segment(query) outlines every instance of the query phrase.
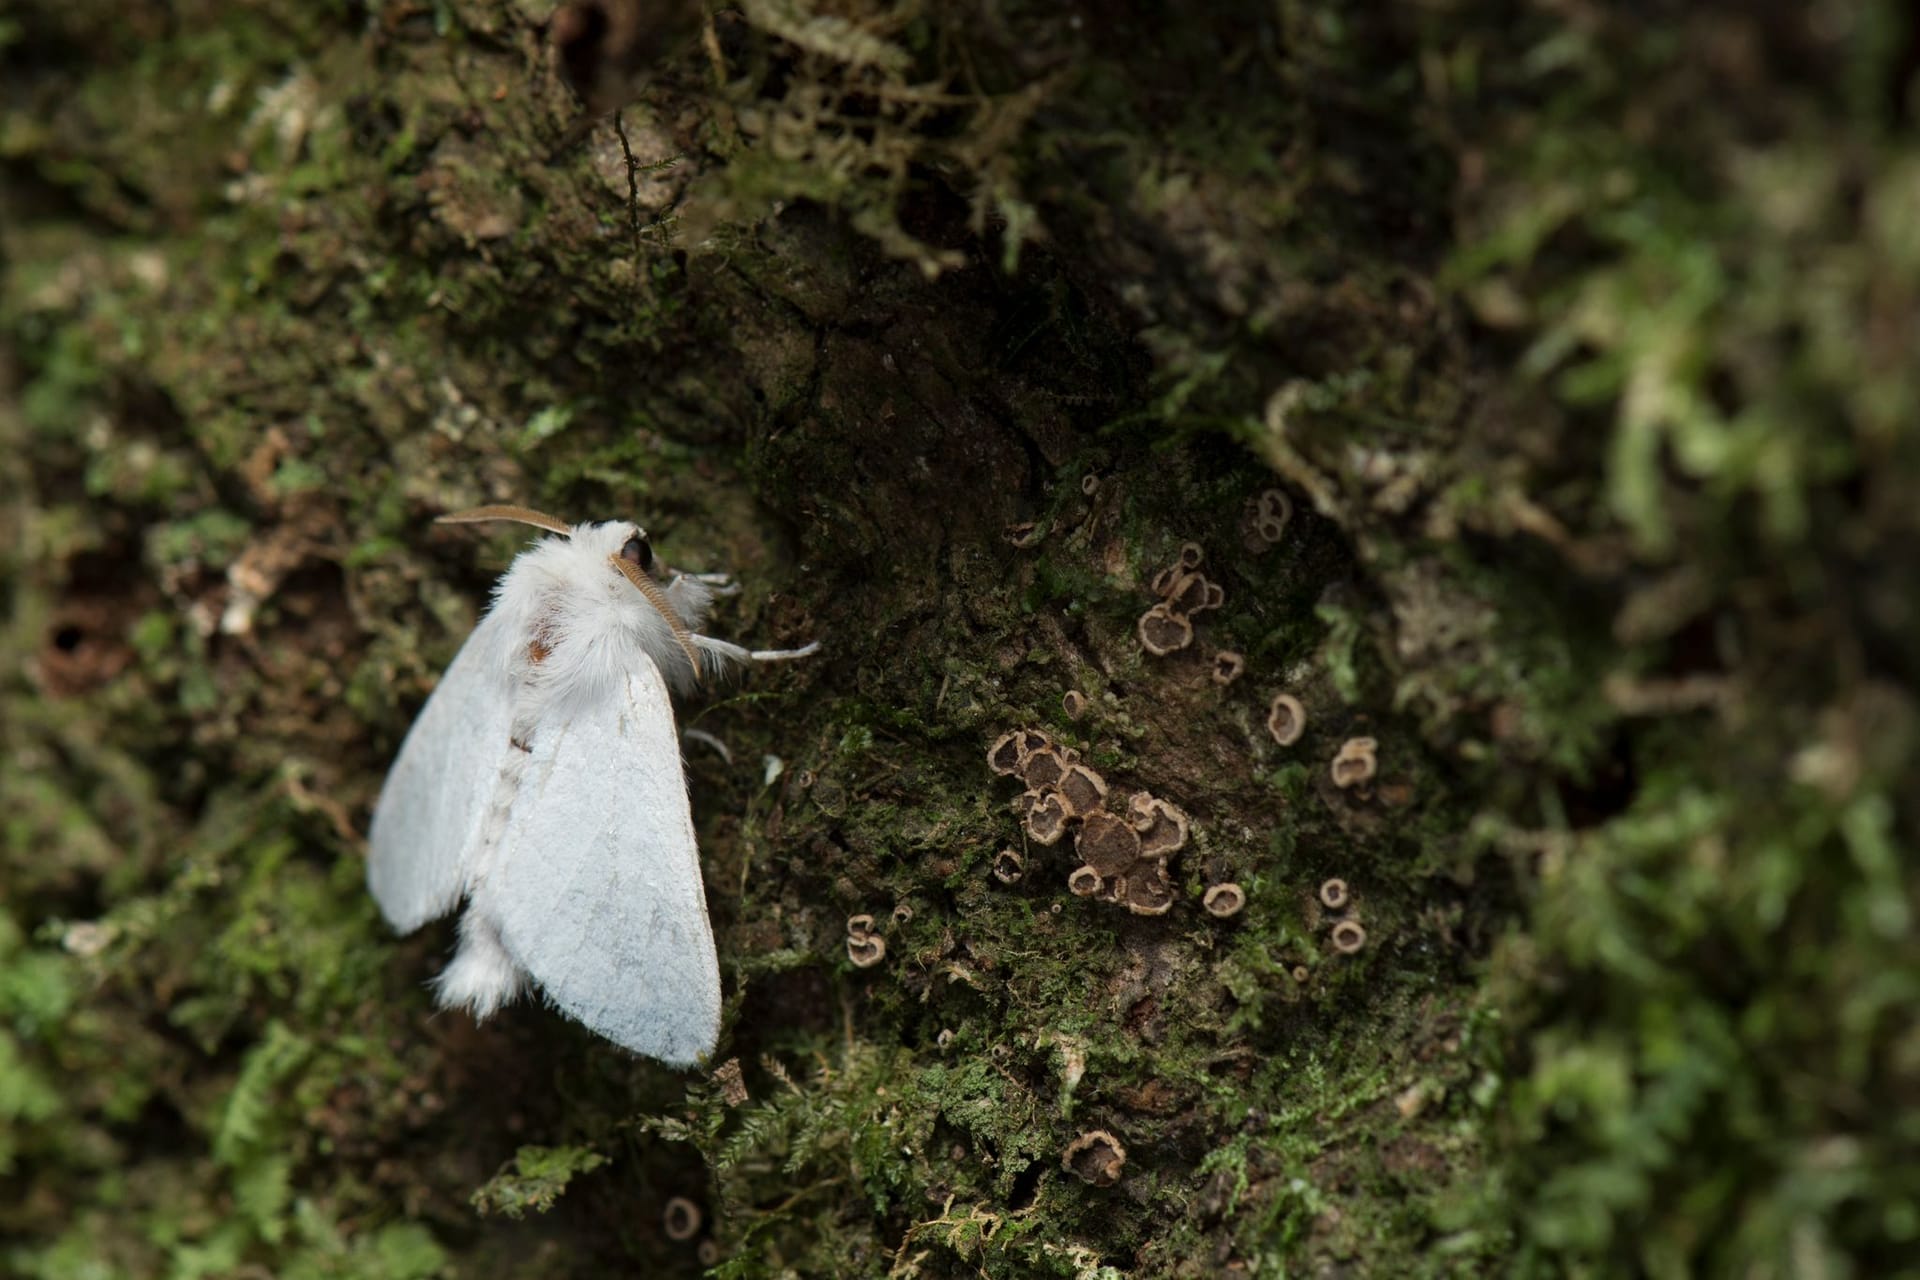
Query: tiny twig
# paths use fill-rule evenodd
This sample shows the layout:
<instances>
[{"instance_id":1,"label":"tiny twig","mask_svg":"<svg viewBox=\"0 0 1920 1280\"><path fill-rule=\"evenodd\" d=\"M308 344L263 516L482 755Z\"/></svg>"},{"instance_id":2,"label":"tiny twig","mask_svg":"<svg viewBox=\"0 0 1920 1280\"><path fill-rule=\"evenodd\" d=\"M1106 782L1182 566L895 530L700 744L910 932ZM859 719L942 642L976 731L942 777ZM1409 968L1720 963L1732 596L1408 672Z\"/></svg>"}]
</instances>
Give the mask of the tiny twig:
<instances>
[{"instance_id":1,"label":"tiny twig","mask_svg":"<svg viewBox=\"0 0 1920 1280\"><path fill-rule=\"evenodd\" d=\"M624 126L622 111L616 110L612 116L612 122L620 142L627 171L629 191L629 213L630 233L633 241L636 288L643 277L642 229L638 197L637 173L640 167L633 153Z\"/></svg>"}]
</instances>

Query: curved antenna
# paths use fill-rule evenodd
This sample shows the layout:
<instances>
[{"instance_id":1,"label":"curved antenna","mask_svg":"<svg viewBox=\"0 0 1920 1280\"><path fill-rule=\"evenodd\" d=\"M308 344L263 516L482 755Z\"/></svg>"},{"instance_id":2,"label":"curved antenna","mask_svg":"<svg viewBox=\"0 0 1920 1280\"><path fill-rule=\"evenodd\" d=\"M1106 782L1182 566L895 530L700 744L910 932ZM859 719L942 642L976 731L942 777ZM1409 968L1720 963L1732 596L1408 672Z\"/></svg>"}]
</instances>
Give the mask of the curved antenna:
<instances>
[{"instance_id":1,"label":"curved antenna","mask_svg":"<svg viewBox=\"0 0 1920 1280\"><path fill-rule=\"evenodd\" d=\"M510 521L533 526L563 536L570 536L571 528L563 520L522 506L508 505L488 505L439 516L434 522L440 524L467 524L497 521Z\"/></svg>"},{"instance_id":2,"label":"curved antenna","mask_svg":"<svg viewBox=\"0 0 1920 1280\"><path fill-rule=\"evenodd\" d=\"M608 556L608 562L621 573L659 612L667 622L676 640L688 658L697 681L701 675L701 665L689 631L679 616L669 603L661 590L643 570L616 552Z\"/></svg>"}]
</instances>

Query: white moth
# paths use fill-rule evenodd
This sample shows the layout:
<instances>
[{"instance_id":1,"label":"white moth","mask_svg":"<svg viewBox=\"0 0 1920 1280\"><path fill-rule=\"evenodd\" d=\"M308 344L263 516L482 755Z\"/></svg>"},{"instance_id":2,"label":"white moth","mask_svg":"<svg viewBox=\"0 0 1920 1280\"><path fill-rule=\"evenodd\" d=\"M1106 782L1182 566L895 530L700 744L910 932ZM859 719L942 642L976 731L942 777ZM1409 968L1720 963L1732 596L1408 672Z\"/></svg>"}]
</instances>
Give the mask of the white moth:
<instances>
[{"instance_id":1,"label":"white moth","mask_svg":"<svg viewBox=\"0 0 1920 1280\"><path fill-rule=\"evenodd\" d=\"M629 1050L675 1065L693 1065L715 1048L720 1018L720 985L669 689L690 690L706 666L803 657L817 649L753 651L696 633L725 575L664 574L642 529L624 521L574 525L521 507L485 507L441 518L443 522L520 521L554 533L518 555L495 589L493 605L461 649L407 735L377 803L371 827L368 881L379 907L396 932L407 933L465 903L456 955L435 982L438 1003L485 1018L532 985L566 1014Z\"/></svg>"}]
</instances>

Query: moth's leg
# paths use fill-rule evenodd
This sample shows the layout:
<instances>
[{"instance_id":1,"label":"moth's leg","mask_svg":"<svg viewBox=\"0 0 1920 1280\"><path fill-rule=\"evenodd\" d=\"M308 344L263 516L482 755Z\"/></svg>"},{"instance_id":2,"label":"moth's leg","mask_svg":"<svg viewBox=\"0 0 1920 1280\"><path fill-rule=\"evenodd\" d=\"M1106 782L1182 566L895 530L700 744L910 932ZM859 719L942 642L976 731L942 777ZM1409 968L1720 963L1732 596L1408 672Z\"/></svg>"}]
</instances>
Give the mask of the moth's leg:
<instances>
[{"instance_id":1,"label":"moth's leg","mask_svg":"<svg viewBox=\"0 0 1920 1280\"><path fill-rule=\"evenodd\" d=\"M504 946L494 921L469 904L460 921L461 940L453 960L433 982L437 1003L444 1008L466 1007L477 1020L484 1020L520 994L526 982L525 973Z\"/></svg>"},{"instance_id":2,"label":"moth's leg","mask_svg":"<svg viewBox=\"0 0 1920 1280\"><path fill-rule=\"evenodd\" d=\"M681 732L682 739L689 742L698 742L715 752L729 767L734 763L731 751L721 739L714 735L698 728L686 728Z\"/></svg>"},{"instance_id":3,"label":"moth's leg","mask_svg":"<svg viewBox=\"0 0 1920 1280\"><path fill-rule=\"evenodd\" d=\"M820 648L818 640L800 648L784 650L750 650L738 645L695 633L692 638L694 644L701 653L716 660L716 664L788 661L812 656Z\"/></svg>"},{"instance_id":4,"label":"moth's leg","mask_svg":"<svg viewBox=\"0 0 1920 1280\"><path fill-rule=\"evenodd\" d=\"M712 599L739 595L741 588L730 573L677 573L662 589L675 608L685 616L691 612L703 616Z\"/></svg>"}]
</instances>

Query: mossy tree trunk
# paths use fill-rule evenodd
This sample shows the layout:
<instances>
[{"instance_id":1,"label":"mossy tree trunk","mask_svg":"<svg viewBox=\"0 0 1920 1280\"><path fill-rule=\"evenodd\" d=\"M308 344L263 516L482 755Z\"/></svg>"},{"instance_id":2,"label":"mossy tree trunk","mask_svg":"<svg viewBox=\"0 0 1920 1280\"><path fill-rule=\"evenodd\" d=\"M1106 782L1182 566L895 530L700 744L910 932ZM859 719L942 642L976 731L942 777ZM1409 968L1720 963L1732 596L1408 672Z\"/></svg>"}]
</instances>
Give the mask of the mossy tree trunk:
<instances>
[{"instance_id":1,"label":"mossy tree trunk","mask_svg":"<svg viewBox=\"0 0 1920 1280\"><path fill-rule=\"evenodd\" d=\"M10 653L0 737L0 1261L19 1275L595 1275L717 1265L728 1275L1647 1273L1892 1274L1920 1235L1914 764L1920 281L1915 25L1896 4L1837 3L1803 15L1701 5L1634 15L1567 6L1168 5L1164 10L749 2L739 9L492 3L28 4L0 21L0 412ZM401 735L524 537L433 528L436 513L498 500L645 524L671 563L741 574L718 634L824 650L684 708L732 757L690 746L688 766L729 1005L717 1074L675 1075L529 1004L480 1027L429 1005L451 926L391 940L362 887L365 819ZM987 746L1014 728L1042 729L1102 776L1113 812L1144 791L1190 816L1162 915L1067 892L1073 844L1029 840ZM1186 548L1222 596L1172 654L1145 652L1137 623ZM877 918L884 962L850 962L846 917ZM1334 759L1375 742L1371 777L1335 779ZM692 1239L667 1238L672 1197L702 1208ZM1283 745L1268 720L1284 692L1306 727ZM1202 901L1230 881L1246 906L1220 919ZM1063 1161L1091 1133L1126 1151Z\"/></svg>"}]
</instances>

